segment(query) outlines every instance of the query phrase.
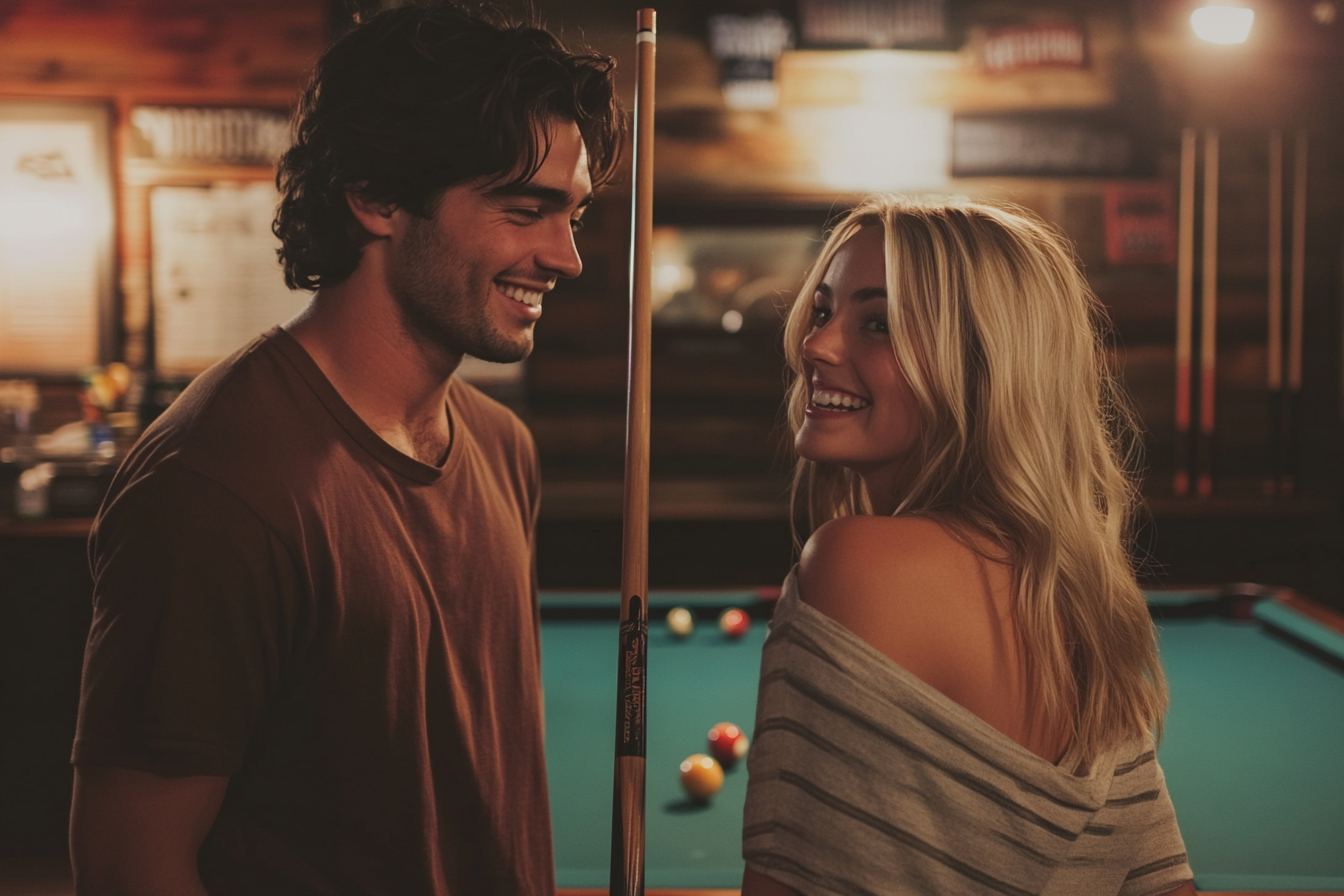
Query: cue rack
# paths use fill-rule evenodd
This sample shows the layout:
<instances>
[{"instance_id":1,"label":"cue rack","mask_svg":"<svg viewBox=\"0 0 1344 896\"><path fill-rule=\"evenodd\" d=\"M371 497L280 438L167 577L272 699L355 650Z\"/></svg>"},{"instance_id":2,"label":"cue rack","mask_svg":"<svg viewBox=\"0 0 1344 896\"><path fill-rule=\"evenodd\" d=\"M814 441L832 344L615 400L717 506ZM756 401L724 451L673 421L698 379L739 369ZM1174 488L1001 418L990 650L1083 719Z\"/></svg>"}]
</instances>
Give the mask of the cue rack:
<instances>
[{"instance_id":1,"label":"cue rack","mask_svg":"<svg viewBox=\"0 0 1344 896\"><path fill-rule=\"evenodd\" d=\"M1181 135L1177 268L1175 445L1176 457L1173 491L1176 496L1208 497L1214 492L1218 297L1218 255L1219 131L1186 127ZM1269 440L1260 487L1265 496L1295 496L1303 435L1302 362L1307 188L1308 134L1298 129L1292 139L1292 195L1286 304L1284 300L1284 229L1285 138L1277 129L1268 136L1268 257L1266 382L1269 398ZM1201 231L1198 365L1194 364L1196 240L1197 209ZM1202 204L1196 199L1202 157Z\"/></svg>"}]
</instances>

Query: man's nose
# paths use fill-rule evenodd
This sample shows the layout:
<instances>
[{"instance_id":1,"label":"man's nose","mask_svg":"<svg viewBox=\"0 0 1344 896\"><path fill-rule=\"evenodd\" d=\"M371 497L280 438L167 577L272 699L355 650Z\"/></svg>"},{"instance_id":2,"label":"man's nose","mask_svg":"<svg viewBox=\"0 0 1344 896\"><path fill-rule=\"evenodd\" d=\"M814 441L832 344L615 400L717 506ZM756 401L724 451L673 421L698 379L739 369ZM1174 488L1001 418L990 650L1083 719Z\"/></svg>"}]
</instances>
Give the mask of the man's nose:
<instances>
[{"instance_id":1,"label":"man's nose","mask_svg":"<svg viewBox=\"0 0 1344 896\"><path fill-rule=\"evenodd\" d=\"M547 237L537 251L536 260L538 266L563 278L572 279L580 275L583 268L582 262L575 243L573 228L567 219L562 219L547 230Z\"/></svg>"}]
</instances>

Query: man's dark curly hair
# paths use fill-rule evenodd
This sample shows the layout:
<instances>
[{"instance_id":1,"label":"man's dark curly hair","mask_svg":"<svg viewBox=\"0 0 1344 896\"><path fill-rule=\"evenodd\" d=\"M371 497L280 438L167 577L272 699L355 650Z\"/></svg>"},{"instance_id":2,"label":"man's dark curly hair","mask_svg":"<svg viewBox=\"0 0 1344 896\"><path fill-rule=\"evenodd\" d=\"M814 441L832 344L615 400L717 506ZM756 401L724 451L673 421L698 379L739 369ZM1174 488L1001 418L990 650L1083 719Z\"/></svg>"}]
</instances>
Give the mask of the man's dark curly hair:
<instances>
[{"instance_id":1,"label":"man's dark curly hair","mask_svg":"<svg viewBox=\"0 0 1344 896\"><path fill-rule=\"evenodd\" d=\"M548 135L551 121L574 121L585 142L593 184L598 186L613 177L627 125L614 93L613 60L602 55L569 53L554 35L538 27L510 23L491 11L469 11L447 2L405 6L376 14L339 39L320 59L296 112L295 143L278 162L277 184L283 197L272 229L283 245L278 252L289 288L313 290L341 282L357 268L364 240L345 198L348 190L427 219L446 188L477 179L499 179L502 185L522 184L536 174L550 148L549 136L539 146L536 134Z\"/></svg>"}]
</instances>

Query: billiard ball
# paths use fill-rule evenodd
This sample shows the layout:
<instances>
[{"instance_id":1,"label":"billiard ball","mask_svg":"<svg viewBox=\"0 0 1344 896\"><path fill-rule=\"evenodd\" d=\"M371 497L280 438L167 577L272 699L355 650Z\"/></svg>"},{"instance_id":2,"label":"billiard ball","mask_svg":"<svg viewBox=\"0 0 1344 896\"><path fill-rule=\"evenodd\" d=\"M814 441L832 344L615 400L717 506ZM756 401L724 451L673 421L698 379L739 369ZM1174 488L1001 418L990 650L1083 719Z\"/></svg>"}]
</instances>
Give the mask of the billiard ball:
<instances>
[{"instance_id":1,"label":"billiard ball","mask_svg":"<svg viewBox=\"0 0 1344 896\"><path fill-rule=\"evenodd\" d=\"M692 755L683 761L680 766L680 783L687 794L693 799L703 801L714 795L721 788L724 778L723 769L717 761L709 755L697 753Z\"/></svg>"},{"instance_id":2,"label":"billiard ball","mask_svg":"<svg viewBox=\"0 0 1344 896\"><path fill-rule=\"evenodd\" d=\"M723 611L719 619L719 624L722 631L728 638L741 638L750 627L750 618L743 610L736 608L730 608Z\"/></svg>"},{"instance_id":3,"label":"billiard ball","mask_svg":"<svg viewBox=\"0 0 1344 896\"><path fill-rule=\"evenodd\" d=\"M679 638L684 638L690 635L694 628L694 621L692 613L686 607L674 607L667 612L666 624L671 634Z\"/></svg>"},{"instance_id":4,"label":"billiard ball","mask_svg":"<svg viewBox=\"0 0 1344 896\"><path fill-rule=\"evenodd\" d=\"M708 733L708 741L710 752L725 768L730 768L747 754L750 742L740 727L728 722L722 722L715 725Z\"/></svg>"}]
</instances>

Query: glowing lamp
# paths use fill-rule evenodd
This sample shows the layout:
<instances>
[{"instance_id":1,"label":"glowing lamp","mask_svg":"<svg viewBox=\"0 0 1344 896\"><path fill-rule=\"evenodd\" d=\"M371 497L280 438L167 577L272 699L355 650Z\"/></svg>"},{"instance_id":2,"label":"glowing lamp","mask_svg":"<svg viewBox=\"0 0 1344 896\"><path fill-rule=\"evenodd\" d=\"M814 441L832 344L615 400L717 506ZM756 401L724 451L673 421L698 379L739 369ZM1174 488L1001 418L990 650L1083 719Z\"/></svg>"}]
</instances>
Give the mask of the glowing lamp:
<instances>
[{"instance_id":1,"label":"glowing lamp","mask_svg":"<svg viewBox=\"0 0 1344 896\"><path fill-rule=\"evenodd\" d=\"M1247 39L1254 20L1254 10L1244 7L1221 5L1209 5L1195 10L1191 16L1191 25L1198 37L1208 42L1227 45L1244 43Z\"/></svg>"}]
</instances>

